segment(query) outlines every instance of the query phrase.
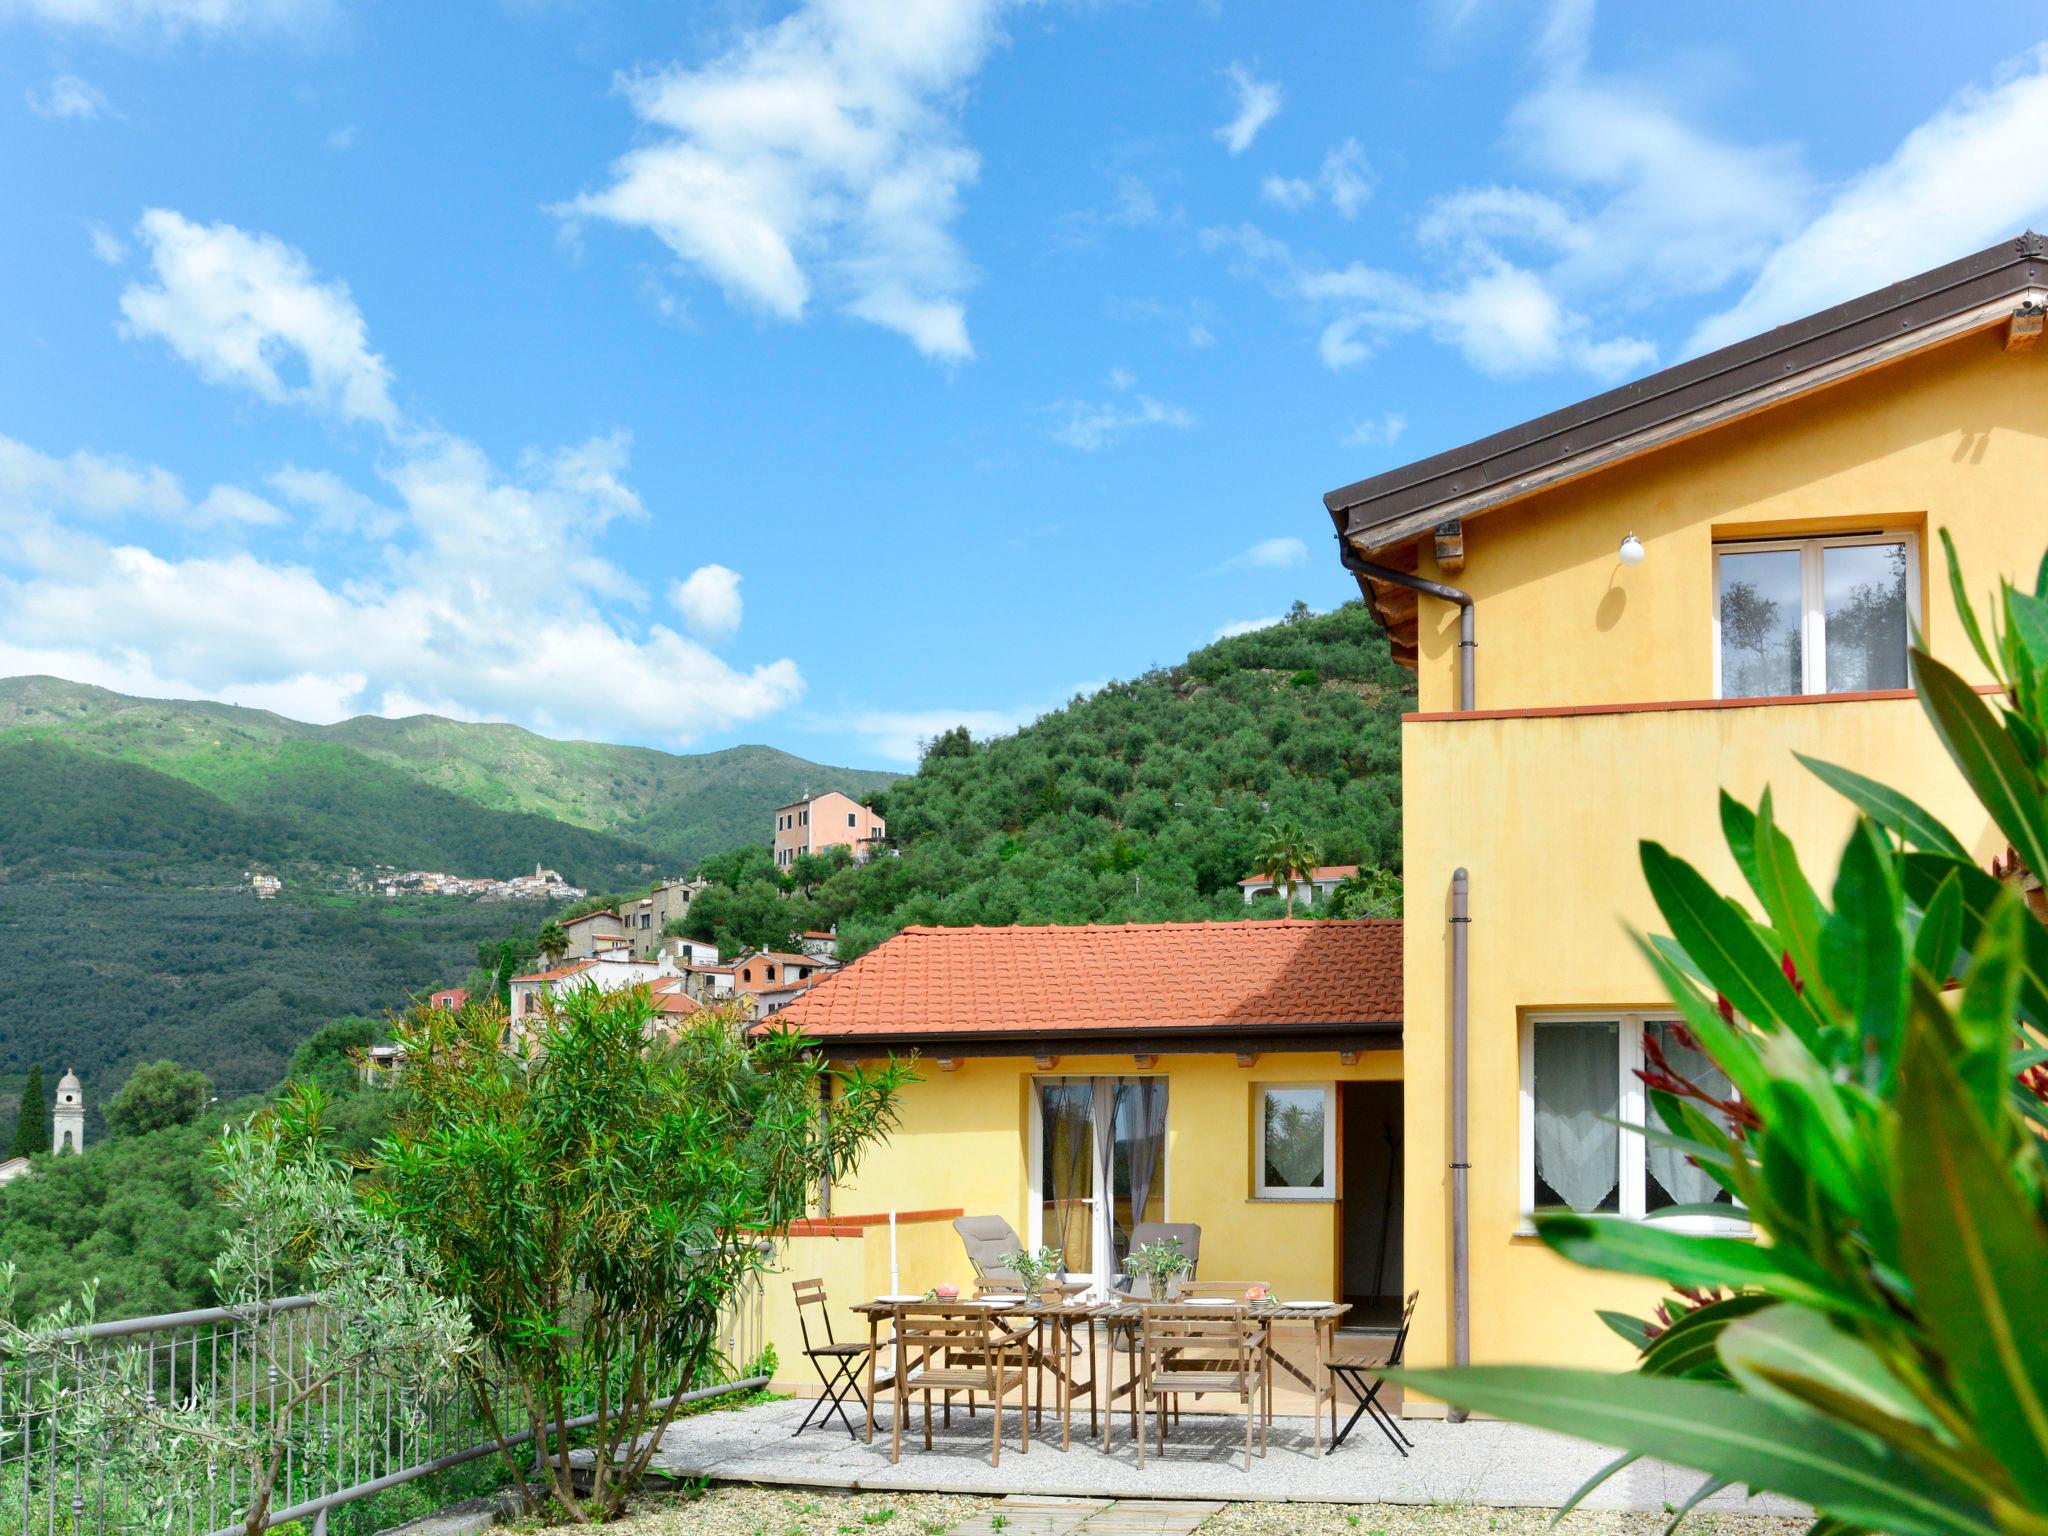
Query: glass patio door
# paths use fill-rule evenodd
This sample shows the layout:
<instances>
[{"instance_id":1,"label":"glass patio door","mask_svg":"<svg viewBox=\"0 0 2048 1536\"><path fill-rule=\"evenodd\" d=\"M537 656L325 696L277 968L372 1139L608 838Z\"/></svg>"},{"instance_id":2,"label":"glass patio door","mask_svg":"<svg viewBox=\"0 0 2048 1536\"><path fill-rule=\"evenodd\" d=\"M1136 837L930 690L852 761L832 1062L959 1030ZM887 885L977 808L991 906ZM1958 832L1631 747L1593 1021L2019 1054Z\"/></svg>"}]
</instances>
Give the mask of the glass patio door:
<instances>
[{"instance_id":1,"label":"glass patio door","mask_svg":"<svg viewBox=\"0 0 2048 1536\"><path fill-rule=\"evenodd\" d=\"M1045 1077L1036 1080L1037 1149L1031 1242L1061 1248L1069 1276L1090 1278L1100 1290L1115 1287L1137 1222L1165 1220L1166 1079L1152 1077Z\"/></svg>"}]
</instances>

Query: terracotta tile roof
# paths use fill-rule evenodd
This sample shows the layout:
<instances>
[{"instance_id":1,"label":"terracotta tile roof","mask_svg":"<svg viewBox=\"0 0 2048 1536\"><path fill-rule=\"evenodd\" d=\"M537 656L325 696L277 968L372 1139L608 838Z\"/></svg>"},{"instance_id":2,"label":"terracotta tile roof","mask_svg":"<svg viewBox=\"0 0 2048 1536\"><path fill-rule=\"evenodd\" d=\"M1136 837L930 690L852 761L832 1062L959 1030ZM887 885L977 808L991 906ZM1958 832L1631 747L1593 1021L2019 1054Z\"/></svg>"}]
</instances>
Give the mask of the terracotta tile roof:
<instances>
[{"instance_id":1,"label":"terracotta tile roof","mask_svg":"<svg viewBox=\"0 0 2048 1536\"><path fill-rule=\"evenodd\" d=\"M1398 1023L1402 1018L1401 922L1391 919L1328 921L1300 919L1084 926L910 927L845 968L776 1015L773 1024L820 1037L1113 1032L1139 1030L1246 1030Z\"/></svg>"},{"instance_id":2,"label":"terracotta tile roof","mask_svg":"<svg viewBox=\"0 0 2048 1536\"><path fill-rule=\"evenodd\" d=\"M1307 874L1296 873L1297 881L1345 880L1358 874L1358 866L1353 864L1337 866L1317 866ZM1271 883L1270 877L1262 874L1253 874L1237 882L1240 886Z\"/></svg>"},{"instance_id":3,"label":"terracotta tile roof","mask_svg":"<svg viewBox=\"0 0 2048 1536\"><path fill-rule=\"evenodd\" d=\"M666 978L653 984L651 991L654 1003L661 1012L673 1014L690 1014L700 1010L701 1005L682 990L680 978Z\"/></svg>"}]
</instances>

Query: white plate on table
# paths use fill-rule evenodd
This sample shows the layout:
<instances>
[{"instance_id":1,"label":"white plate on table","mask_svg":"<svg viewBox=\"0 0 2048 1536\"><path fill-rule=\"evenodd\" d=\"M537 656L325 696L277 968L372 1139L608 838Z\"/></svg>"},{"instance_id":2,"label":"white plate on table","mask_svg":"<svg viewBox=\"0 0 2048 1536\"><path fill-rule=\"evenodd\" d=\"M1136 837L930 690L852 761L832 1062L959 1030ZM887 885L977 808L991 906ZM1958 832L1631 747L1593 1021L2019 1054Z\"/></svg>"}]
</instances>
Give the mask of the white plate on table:
<instances>
[{"instance_id":1,"label":"white plate on table","mask_svg":"<svg viewBox=\"0 0 2048 1536\"><path fill-rule=\"evenodd\" d=\"M1305 1310L1325 1308L1335 1306L1335 1302L1324 1300L1296 1300L1279 1303L1282 1309L1294 1309Z\"/></svg>"},{"instance_id":2,"label":"white plate on table","mask_svg":"<svg viewBox=\"0 0 2048 1536\"><path fill-rule=\"evenodd\" d=\"M878 1302L891 1304L921 1302L927 1298L921 1294L886 1294L876 1298Z\"/></svg>"},{"instance_id":3,"label":"white plate on table","mask_svg":"<svg viewBox=\"0 0 2048 1536\"><path fill-rule=\"evenodd\" d=\"M1188 1307L1225 1307L1239 1305L1240 1303L1229 1298L1188 1298L1172 1304Z\"/></svg>"}]
</instances>

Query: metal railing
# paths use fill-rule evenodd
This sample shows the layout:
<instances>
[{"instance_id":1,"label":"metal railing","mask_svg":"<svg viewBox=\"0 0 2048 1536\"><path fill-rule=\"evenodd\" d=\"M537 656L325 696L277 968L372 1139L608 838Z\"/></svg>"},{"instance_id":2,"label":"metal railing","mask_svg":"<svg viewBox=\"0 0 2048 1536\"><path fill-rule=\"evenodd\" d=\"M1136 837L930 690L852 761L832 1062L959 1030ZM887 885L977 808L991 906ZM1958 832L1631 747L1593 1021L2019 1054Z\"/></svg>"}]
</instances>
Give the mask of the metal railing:
<instances>
[{"instance_id":1,"label":"metal railing","mask_svg":"<svg viewBox=\"0 0 2048 1536\"><path fill-rule=\"evenodd\" d=\"M0 1533L14 1536L239 1536L253 1491L251 1473L238 1463L226 1464L166 1519L160 1507L150 1516L144 1490L123 1487L92 1454L93 1432L71 1420L78 1408L77 1378L120 1357L146 1389L148 1407L176 1409L209 1402L216 1418L232 1417L253 1428L270 1421L293 1394L296 1365L318 1357L336 1324L316 1298L298 1295L253 1308L214 1308L91 1325L67 1337L68 1362L29 1367L0 1358ZM451 1390L423 1403L396 1401L388 1385L355 1373L338 1377L301 1404L272 1493L266 1527L301 1518L323 1530L326 1510L422 1476L500 1452L470 1390ZM766 1347L764 1288L756 1274L720 1315L710 1379L676 1384L675 1397L684 1402L764 1385L768 1378L744 1374ZM587 1388L571 1406L585 1410L568 1424L577 1429L596 1421L596 1393ZM499 1414L509 1447L530 1443L531 1431L509 1432L524 1416ZM483 1390L493 1404L517 1402L506 1383L486 1380Z\"/></svg>"}]
</instances>

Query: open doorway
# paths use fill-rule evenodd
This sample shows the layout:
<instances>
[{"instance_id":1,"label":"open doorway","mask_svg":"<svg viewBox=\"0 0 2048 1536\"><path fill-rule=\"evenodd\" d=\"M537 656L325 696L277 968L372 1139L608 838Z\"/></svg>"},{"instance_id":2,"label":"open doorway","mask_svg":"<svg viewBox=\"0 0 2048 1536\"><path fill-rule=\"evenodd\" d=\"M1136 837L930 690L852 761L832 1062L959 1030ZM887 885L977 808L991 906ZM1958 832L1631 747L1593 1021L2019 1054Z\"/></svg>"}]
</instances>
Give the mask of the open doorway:
<instances>
[{"instance_id":1,"label":"open doorway","mask_svg":"<svg viewBox=\"0 0 2048 1536\"><path fill-rule=\"evenodd\" d=\"M1341 1206L1340 1295L1352 1309L1345 1319L1345 1327L1390 1328L1398 1324L1403 1286L1403 1203L1402 1172L1403 1086L1398 1082L1347 1082L1340 1085Z\"/></svg>"}]
</instances>

